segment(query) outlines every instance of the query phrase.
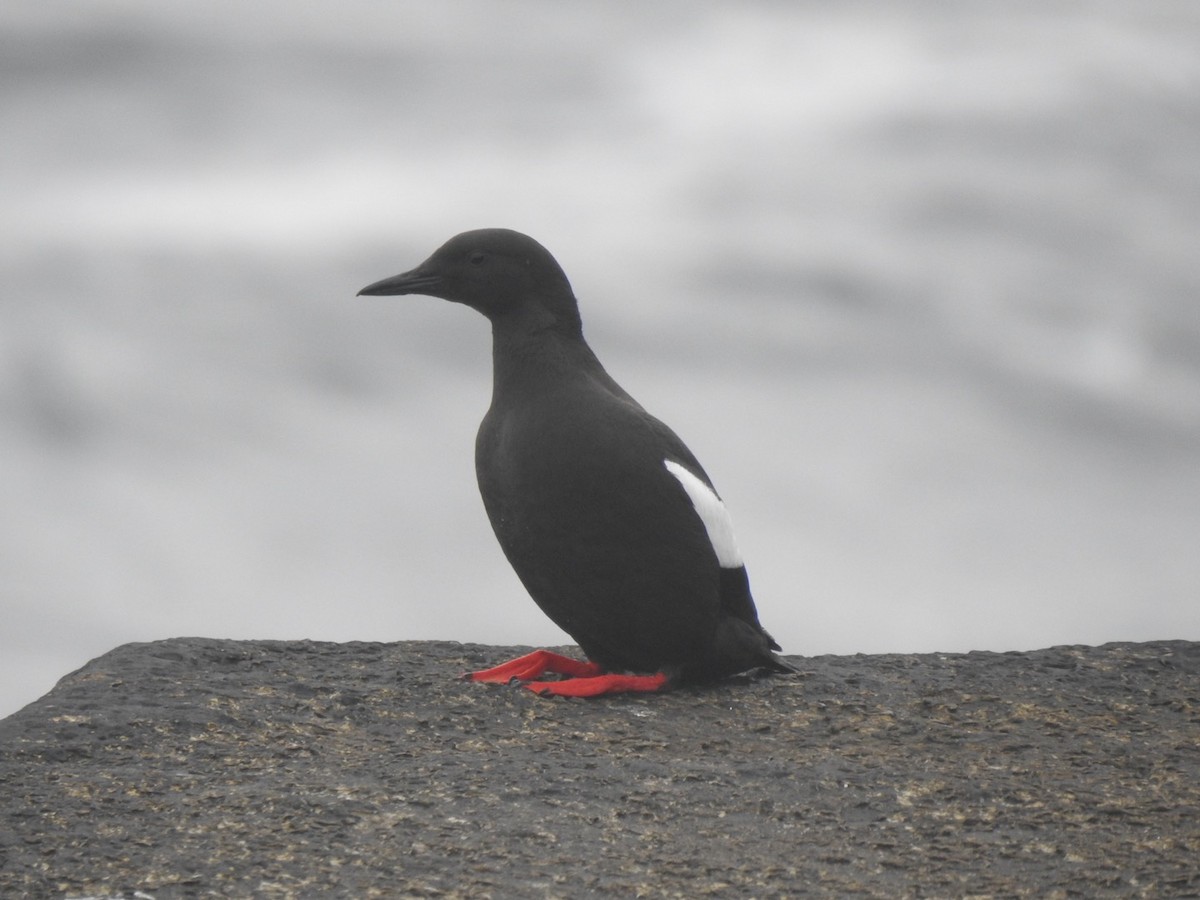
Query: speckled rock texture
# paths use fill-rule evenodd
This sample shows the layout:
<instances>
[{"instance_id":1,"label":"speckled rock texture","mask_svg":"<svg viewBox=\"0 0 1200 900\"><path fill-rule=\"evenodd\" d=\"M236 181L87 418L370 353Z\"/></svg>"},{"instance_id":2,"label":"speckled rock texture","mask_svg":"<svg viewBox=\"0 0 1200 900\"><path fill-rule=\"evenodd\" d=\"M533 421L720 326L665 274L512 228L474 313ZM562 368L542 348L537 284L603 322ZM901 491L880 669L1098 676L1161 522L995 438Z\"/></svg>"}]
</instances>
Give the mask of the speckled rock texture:
<instances>
[{"instance_id":1,"label":"speckled rock texture","mask_svg":"<svg viewBox=\"0 0 1200 900\"><path fill-rule=\"evenodd\" d=\"M464 683L457 674L501 661L526 649L432 642L330 643L180 639L120 647L63 679L50 694L0 723L0 897L759 897L1172 897L1200 895L1200 643L1172 642L1055 648L1033 652L795 658L804 675L737 679L712 688L585 700L542 699L521 688Z\"/></svg>"}]
</instances>

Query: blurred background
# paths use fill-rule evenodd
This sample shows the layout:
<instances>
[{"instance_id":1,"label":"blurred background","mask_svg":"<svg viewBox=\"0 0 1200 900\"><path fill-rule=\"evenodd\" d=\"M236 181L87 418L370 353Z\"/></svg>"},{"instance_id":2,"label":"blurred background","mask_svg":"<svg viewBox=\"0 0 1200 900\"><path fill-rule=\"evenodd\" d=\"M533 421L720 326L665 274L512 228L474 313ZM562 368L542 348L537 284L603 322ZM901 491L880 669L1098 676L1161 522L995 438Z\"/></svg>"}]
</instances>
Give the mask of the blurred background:
<instances>
[{"instance_id":1,"label":"blurred background","mask_svg":"<svg viewBox=\"0 0 1200 900\"><path fill-rule=\"evenodd\" d=\"M0 716L36 698L72 669L122 643L180 636L342 640L452 639L500 644L566 642L526 597L494 542L473 482L473 434L491 396L488 323L470 310L424 297L355 298L360 286L413 266L459 230L501 225L531 233L556 255L577 289L588 339L612 375L691 444L732 509L763 621L790 654L1031 649L1055 644L1200 637L1200 7L1193 3L873 3L389 2L180 4L9 0L0 9Z\"/></svg>"}]
</instances>

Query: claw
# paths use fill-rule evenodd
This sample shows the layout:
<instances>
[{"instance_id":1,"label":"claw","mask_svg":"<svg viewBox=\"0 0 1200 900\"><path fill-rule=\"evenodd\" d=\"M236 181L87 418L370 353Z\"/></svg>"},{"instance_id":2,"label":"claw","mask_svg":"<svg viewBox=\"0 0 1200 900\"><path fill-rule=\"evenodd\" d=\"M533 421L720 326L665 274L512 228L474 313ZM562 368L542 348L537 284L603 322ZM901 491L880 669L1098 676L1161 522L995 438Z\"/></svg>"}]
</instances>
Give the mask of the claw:
<instances>
[{"instance_id":1,"label":"claw","mask_svg":"<svg viewBox=\"0 0 1200 900\"><path fill-rule=\"evenodd\" d=\"M633 675L608 673L598 664L539 649L516 659L477 672L467 673L464 677L477 682L507 684L514 681L542 696L589 697L628 692L652 692L660 690L668 683L667 674ZM563 680L541 681L537 679L546 674L554 674L566 676Z\"/></svg>"},{"instance_id":2,"label":"claw","mask_svg":"<svg viewBox=\"0 0 1200 900\"><path fill-rule=\"evenodd\" d=\"M668 679L665 673L656 673L649 675L603 674L587 677L580 677L559 681L538 682L532 681L522 685L542 696L589 697L620 693L653 692L661 690L666 684Z\"/></svg>"},{"instance_id":3,"label":"claw","mask_svg":"<svg viewBox=\"0 0 1200 900\"><path fill-rule=\"evenodd\" d=\"M489 683L508 683L515 679L521 682L528 682L545 674L558 674L573 677L589 677L602 674L603 669L597 664L568 657L545 650L539 649L518 658L487 669L466 674L470 680Z\"/></svg>"}]
</instances>

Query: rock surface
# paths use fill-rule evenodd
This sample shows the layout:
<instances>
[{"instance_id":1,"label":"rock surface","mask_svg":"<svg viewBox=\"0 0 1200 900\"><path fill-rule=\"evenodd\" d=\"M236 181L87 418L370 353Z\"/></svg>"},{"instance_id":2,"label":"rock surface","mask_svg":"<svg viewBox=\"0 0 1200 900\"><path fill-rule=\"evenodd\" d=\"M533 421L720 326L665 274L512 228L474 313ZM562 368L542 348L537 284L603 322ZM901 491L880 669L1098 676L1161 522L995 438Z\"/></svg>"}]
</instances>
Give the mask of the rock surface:
<instances>
[{"instance_id":1,"label":"rock surface","mask_svg":"<svg viewBox=\"0 0 1200 900\"><path fill-rule=\"evenodd\" d=\"M453 676L521 653L522 649L426 642L348 644L182 639L122 646L63 679L49 695L0 723L0 897L416 896L911 896L1194 896L1200 893L1200 643L1172 642L1055 648L1033 652L793 658L805 675L737 680L712 688L584 701L546 700L520 689L464 683Z\"/></svg>"}]
</instances>

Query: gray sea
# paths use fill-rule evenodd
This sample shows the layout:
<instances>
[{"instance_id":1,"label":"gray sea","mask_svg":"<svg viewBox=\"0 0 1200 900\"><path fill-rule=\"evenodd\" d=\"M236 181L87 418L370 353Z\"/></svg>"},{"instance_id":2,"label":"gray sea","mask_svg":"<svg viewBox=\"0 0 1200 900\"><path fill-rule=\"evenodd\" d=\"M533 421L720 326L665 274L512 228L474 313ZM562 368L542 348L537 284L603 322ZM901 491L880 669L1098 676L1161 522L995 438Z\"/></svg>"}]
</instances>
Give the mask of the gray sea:
<instances>
[{"instance_id":1,"label":"gray sea","mask_svg":"<svg viewBox=\"0 0 1200 900\"><path fill-rule=\"evenodd\" d=\"M458 230L500 225L528 232L554 252L575 285L590 342L613 376L693 447L732 510L763 622L790 654L1005 650L1119 640L1200 639L1200 6L1194 3L676 2L207 2L5 0L0 26L0 716L36 698L68 671L121 643L179 636L558 643L567 640L529 601L494 542L473 482L473 433L491 394L488 323L470 310L424 297L355 298L360 286L411 267Z\"/></svg>"}]
</instances>

